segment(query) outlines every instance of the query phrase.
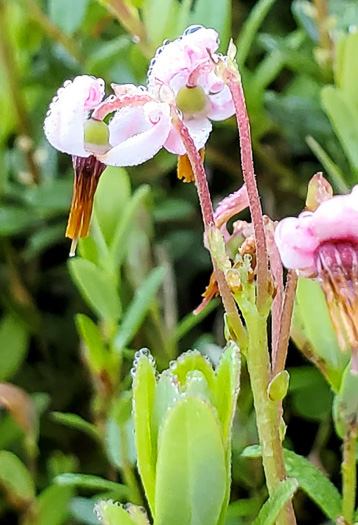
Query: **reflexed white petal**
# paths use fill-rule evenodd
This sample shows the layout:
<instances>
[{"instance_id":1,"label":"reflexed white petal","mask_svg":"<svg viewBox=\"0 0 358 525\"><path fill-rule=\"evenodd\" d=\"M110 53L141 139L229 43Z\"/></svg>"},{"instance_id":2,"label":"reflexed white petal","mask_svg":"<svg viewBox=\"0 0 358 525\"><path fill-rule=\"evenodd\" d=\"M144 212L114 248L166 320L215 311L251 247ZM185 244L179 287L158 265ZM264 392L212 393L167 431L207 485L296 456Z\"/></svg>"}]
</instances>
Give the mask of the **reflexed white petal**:
<instances>
[{"instance_id":1,"label":"reflexed white petal","mask_svg":"<svg viewBox=\"0 0 358 525\"><path fill-rule=\"evenodd\" d=\"M212 124L206 117L199 119L192 119L188 120L184 119L184 123L188 128L189 133L194 142L197 150L198 150L205 146L209 136L212 129ZM173 154L182 155L186 153L185 148L178 132L173 128L172 129L167 140L164 145L167 150Z\"/></svg>"},{"instance_id":2,"label":"reflexed white petal","mask_svg":"<svg viewBox=\"0 0 358 525\"><path fill-rule=\"evenodd\" d=\"M163 146L168 136L171 127L170 106L163 103L150 102L141 107L124 108L118 111L112 120L109 124L110 132L110 142L113 147L106 155L97 157L104 163L113 166L132 166L140 164L153 157Z\"/></svg>"},{"instance_id":3,"label":"reflexed white petal","mask_svg":"<svg viewBox=\"0 0 358 525\"><path fill-rule=\"evenodd\" d=\"M50 144L60 151L78 156L87 157L91 154L84 150L84 134L83 125L88 115L88 111L95 108L103 98L104 92L104 81L87 75L77 77L72 81L66 81L63 86L58 90L57 94L53 99L50 105L49 110L44 122L44 132Z\"/></svg>"},{"instance_id":4,"label":"reflexed white petal","mask_svg":"<svg viewBox=\"0 0 358 525\"><path fill-rule=\"evenodd\" d=\"M235 113L235 109L231 94L229 88L225 85L220 92L213 94L209 95L210 102L211 106L207 114L207 117L214 121L224 120L230 117Z\"/></svg>"}]
</instances>

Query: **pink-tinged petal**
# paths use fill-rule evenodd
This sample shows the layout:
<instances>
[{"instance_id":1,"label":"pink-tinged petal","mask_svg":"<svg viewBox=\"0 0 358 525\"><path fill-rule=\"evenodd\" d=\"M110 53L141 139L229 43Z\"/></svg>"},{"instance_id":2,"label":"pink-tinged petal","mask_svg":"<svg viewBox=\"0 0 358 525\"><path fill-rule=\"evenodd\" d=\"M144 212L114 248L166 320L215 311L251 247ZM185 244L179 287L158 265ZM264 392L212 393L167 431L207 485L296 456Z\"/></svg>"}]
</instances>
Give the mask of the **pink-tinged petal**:
<instances>
[{"instance_id":1,"label":"pink-tinged petal","mask_svg":"<svg viewBox=\"0 0 358 525\"><path fill-rule=\"evenodd\" d=\"M324 242L338 240L351 240L358 243L358 187L354 187L351 194L335 196L321 204L314 213L313 220L313 224L314 230L320 242Z\"/></svg>"},{"instance_id":2,"label":"pink-tinged petal","mask_svg":"<svg viewBox=\"0 0 358 525\"><path fill-rule=\"evenodd\" d=\"M209 57L208 49L213 55L218 47L218 35L214 29L207 29L201 26L192 26L187 29L180 38L166 44L157 50L156 54L151 63L148 74L148 85L151 90L158 80L159 81L169 85L174 76L181 72L187 72L189 74L203 61L207 61Z\"/></svg>"},{"instance_id":3,"label":"pink-tinged petal","mask_svg":"<svg viewBox=\"0 0 358 525\"><path fill-rule=\"evenodd\" d=\"M100 102L104 95L104 81L87 75L77 77L72 81L66 81L63 86L58 90L57 95L53 98L44 122L44 132L51 145L60 151L73 155L83 157L87 157L91 154L84 149L84 131L83 127L88 115L88 111L95 108Z\"/></svg>"},{"instance_id":4,"label":"pink-tinged petal","mask_svg":"<svg viewBox=\"0 0 358 525\"><path fill-rule=\"evenodd\" d=\"M171 126L170 106L163 103L149 102L141 108L124 108L118 111L115 116L109 124L110 132L110 142L113 147L106 155L97 158L105 164L113 166L132 166L140 164L153 157L161 148L168 137Z\"/></svg>"},{"instance_id":5,"label":"pink-tinged petal","mask_svg":"<svg viewBox=\"0 0 358 525\"><path fill-rule=\"evenodd\" d=\"M312 227L312 213L304 212L297 218L289 217L280 221L275 231L275 241L279 251L283 263L286 268L299 270L311 268L313 274L314 264L314 252L318 246L318 242L314 234Z\"/></svg>"},{"instance_id":6,"label":"pink-tinged petal","mask_svg":"<svg viewBox=\"0 0 358 525\"><path fill-rule=\"evenodd\" d=\"M192 119L188 120L184 119L184 124L188 127L189 133L194 142L196 149L198 150L204 147L207 141L209 136L212 129L212 124L206 117L199 119ZM178 132L173 128L172 128L166 141L164 147L171 153L179 155L184 155L186 151Z\"/></svg>"},{"instance_id":7,"label":"pink-tinged petal","mask_svg":"<svg viewBox=\"0 0 358 525\"><path fill-rule=\"evenodd\" d=\"M222 90L217 93L211 94L209 96L210 104L210 108L206 116L212 120L217 121L224 120L232 116L235 112L234 104L232 98L229 88L225 85Z\"/></svg>"}]
</instances>

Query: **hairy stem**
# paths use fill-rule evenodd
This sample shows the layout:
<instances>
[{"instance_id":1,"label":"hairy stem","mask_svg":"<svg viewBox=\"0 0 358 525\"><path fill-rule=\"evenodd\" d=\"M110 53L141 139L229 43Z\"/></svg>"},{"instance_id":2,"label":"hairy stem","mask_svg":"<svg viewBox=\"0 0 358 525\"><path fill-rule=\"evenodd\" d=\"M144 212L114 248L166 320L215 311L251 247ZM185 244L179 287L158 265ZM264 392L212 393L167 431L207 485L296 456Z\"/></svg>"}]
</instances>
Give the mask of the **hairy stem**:
<instances>
[{"instance_id":1,"label":"hairy stem","mask_svg":"<svg viewBox=\"0 0 358 525\"><path fill-rule=\"evenodd\" d=\"M204 167L199 153L196 148L187 128L174 109L172 112L172 120L174 125L178 131L184 144L194 175L205 228L205 232L208 232L210 228L214 226L214 217L210 194ZM223 271L219 269L212 253L211 254L214 270L224 308L227 314L230 326L234 331L241 347L246 345L247 336L241 320L238 313L237 308L229 287L226 281Z\"/></svg>"},{"instance_id":2,"label":"hairy stem","mask_svg":"<svg viewBox=\"0 0 358 525\"><path fill-rule=\"evenodd\" d=\"M5 0L0 0L0 58L3 65L3 69L8 82L9 90L17 117L19 133L23 136L29 138L29 145L26 149L26 162L33 181L37 184L40 180L39 170L34 158L34 150L31 135L31 130L30 121L26 107L25 101L22 95L19 74L14 54L14 50L11 43L7 21L7 6Z\"/></svg>"},{"instance_id":3,"label":"hairy stem","mask_svg":"<svg viewBox=\"0 0 358 525\"><path fill-rule=\"evenodd\" d=\"M357 425L356 423L352 425L347 425L345 430L343 454L342 473L343 497L342 514L346 524L349 525L353 524L356 494L357 477L356 468L356 452L357 430Z\"/></svg>"},{"instance_id":4,"label":"hairy stem","mask_svg":"<svg viewBox=\"0 0 358 525\"><path fill-rule=\"evenodd\" d=\"M249 118L247 112L244 94L240 76L238 72L233 72L229 69L225 70L225 79L230 90L234 102L239 132L242 171L244 180L246 184L249 198L251 215L253 224L256 244L257 266L257 307L261 311L265 308L268 296L269 284L268 258L262 211L256 180L254 169Z\"/></svg>"}]
</instances>

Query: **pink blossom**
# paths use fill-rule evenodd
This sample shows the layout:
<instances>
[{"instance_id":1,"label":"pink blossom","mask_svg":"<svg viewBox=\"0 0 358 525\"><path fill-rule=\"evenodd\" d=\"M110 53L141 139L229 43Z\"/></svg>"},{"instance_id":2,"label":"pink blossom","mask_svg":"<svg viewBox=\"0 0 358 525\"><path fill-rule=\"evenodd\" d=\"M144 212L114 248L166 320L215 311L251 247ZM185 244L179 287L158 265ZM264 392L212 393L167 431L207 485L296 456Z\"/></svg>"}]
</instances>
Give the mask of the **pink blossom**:
<instances>
[{"instance_id":1,"label":"pink blossom","mask_svg":"<svg viewBox=\"0 0 358 525\"><path fill-rule=\"evenodd\" d=\"M328 243L350 242L358 246L358 186L355 186L350 194L333 197L321 203L314 212L302 212L298 218L289 217L280 221L275 232L275 240L279 250L283 264L288 268L297 270L303 275L317 275L317 258L320 248Z\"/></svg>"}]
</instances>

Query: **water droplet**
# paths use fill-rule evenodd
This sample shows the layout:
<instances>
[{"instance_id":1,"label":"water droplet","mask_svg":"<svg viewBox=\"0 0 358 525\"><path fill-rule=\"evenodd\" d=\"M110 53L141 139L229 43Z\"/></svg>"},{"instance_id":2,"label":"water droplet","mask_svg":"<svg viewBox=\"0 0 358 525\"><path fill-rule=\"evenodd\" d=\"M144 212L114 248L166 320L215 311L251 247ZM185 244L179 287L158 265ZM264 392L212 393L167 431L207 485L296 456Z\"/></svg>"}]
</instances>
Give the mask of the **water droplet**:
<instances>
[{"instance_id":1,"label":"water droplet","mask_svg":"<svg viewBox=\"0 0 358 525\"><path fill-rule=\"evenodd\" d=\"M164 46L168 45L171 41L169 39L165 39L164 41L163 39L163 46ZM161 48L160 47L157 52L159 51L159 49L161 49L160 53L162 50L163 52L163 48Z\"/></svg>"},{"instance_id":2,"label":"water droplet","mask_svg":"<svg viewBox=\"0 0 358 525\"><path fill-rule=\"evenodd\" d=\"M201 29L203 29L205 28L201 25L191 25L184 31L183 35L186 35L191 34Z\"/></svg>"}]
</instances>

